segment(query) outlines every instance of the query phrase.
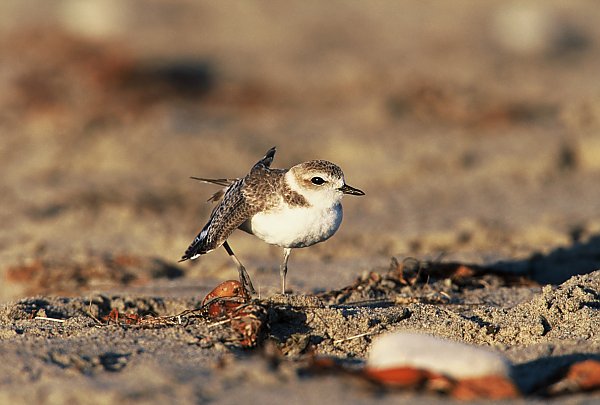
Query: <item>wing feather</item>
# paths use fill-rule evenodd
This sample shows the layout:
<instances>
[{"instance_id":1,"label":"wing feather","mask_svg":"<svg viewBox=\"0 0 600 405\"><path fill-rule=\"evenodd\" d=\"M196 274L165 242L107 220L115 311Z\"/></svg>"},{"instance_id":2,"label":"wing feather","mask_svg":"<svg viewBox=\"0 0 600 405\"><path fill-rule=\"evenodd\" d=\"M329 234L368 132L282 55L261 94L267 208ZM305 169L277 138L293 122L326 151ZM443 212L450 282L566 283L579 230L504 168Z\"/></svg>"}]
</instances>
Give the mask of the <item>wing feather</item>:
<instances>
[{"instance_id":1,"label":"wing feather","mask_svg":"<svg viewBox=\"0 0 600 405\"><path fill-rule=\"evenodd\" d=\"M240 179L211 179L191 177L197 180L227 187L213 195L209 201L219 202L213 210L208 221L189 246L180 260L194 259L200 255L210 252L223 244L234 230L254 215L262 210L274 188L267 188L269 195L258 198L257 192L265 188L256 186L265 183L265 179L276 173L280 176L281 170L269 170L275 154L275 148L271 148L262 159L255 164L248 175Z\"/></svg>"}]
</instances>

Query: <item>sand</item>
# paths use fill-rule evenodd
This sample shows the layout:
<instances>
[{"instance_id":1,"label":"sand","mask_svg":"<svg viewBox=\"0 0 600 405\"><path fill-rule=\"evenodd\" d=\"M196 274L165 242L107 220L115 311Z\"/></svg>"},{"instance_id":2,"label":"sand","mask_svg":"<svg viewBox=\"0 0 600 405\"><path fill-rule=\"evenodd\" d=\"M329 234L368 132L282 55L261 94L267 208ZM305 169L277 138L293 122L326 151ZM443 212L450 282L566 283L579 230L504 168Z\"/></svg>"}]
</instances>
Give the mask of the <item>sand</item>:
<instances>
[{"instance_id":1,"label":"sand","mask_svg":"<svg viewBox=\"0 0 600 405\"><path fill-rule=\"evenodd\" d=\"M277 6L248 1L234 5L205 2L116 2L104 1L42 3L12 0L0 4L0 168L2 173L0 223L0 401L15 403L250 403L447 402L447 394L415 389L399 390L378 387L348 371L362 369L373 338L386 332L417 331L489 349L506 356L514 367L514 379L525 402L585 403L598 401L598 391L552 392L568 367L583 360L600 360L599 320L600 238L600 109L598 8L582 0L565 7L559 2L507 4L503 1L436 3L384 1L366 4L292 2ZM171 317L198 307L209 290L238 274L224 251L217 250L188 265L176 262L210 213L214 187L193 182L188 176L240 177L274 144L278 148L273 167L285 167L310 159L329 159L343 168L348 183L365 191L367 196L344 198L344 224L330 241L291 253L288 277L289 295L278 295L280 249L237 231L229 243L246 266L260 294L254 303L264 315L258 347L244 348L232 338L230 325L203 316ZM343 370L316 372L310 365L318 356L335 359ZM161 319L161 325L138 324L137 319ZM121 320L108 317L114 308Z\"/></svg>"}]
</instances>

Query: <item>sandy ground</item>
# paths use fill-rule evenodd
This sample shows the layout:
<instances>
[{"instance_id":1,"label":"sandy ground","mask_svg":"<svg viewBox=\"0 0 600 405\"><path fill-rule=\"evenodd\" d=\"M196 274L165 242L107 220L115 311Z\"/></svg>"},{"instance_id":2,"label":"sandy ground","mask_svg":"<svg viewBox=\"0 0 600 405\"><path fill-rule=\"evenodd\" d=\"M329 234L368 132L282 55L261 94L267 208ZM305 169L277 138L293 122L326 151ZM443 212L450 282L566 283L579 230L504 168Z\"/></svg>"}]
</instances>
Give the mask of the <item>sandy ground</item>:
<instances>
[{"instance_id":1,"label":"sandy ground","mask_svg":"<svg viewBox=\"0 0 600 405\"><path fill-rule=\"evenodd\" d=\"M307 353L332 356L350 366L362 366L374 335L391 331L416 330L497 350L514 362L517 382L527 402L541 401L544 389L565 366L584 359L599 359L600 224L600 47L600 9L592 2L419 2L289 2L277 5L256 1L223 4L191 1L61 1L7 0L0 5L0 166L1 171L0 250L0 402L44 403L128 401L132 403L257 402L350 402L447 401L443 395L382 390L343 375L304 373ZM264 348L245 350L223 343L219 328L208 330L208 320L193 317L188 323L151 328L104 321L112 309L141 316L167 316L198 307L204 295L220 282L237 276L225 252L218 250L188 265L176 262L210 213L212 204L205 202L217 189L190 180L188 176L233 177L242 175L274 144L278 149L273 167L286 167L309 159L329 159L343 168L348 183L365 191L366 197L344 199L344 224L330 241L292 253L288 280L291 296L278 296L280 249L237 231L229 242L249 270L268 315ZM482 265L486 270L458 283L451 275L430 275L408 285L387 279L393 258ZM599 393L561 395L558 402L593 402ZM274 367L267 349L273 343L282 354ZM37 315L64 321L43 321Z\"/></svg>"}]
</instances>

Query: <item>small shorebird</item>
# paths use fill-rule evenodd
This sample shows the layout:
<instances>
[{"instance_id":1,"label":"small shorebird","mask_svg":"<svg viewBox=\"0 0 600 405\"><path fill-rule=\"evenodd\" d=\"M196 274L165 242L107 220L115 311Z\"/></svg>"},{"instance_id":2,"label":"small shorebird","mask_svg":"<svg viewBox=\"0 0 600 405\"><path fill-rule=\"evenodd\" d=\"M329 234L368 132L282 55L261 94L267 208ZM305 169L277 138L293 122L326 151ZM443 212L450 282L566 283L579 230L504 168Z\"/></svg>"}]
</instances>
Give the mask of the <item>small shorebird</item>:
<instances>
[{"instance_id":1,"label":"small shorebird","mask_svg":"<svg viewBox=\"0 0 600 405\"><path fill-rule=\"evenodd\" d=\"M362 191L346 184L342 170L336 164L323 160L313 160L296 165L289 169L270 169L275 153L275 148L271 148L262 159L257 162L245 177L234 179L210 179L194 177L191 178L225 187L208 199L217 203L207 223L192 242L179 262L194 259L217 248L222 245L237 265L241 282L249 293L255 293L249 276L229 245L227 239L234 230L238 228L254 235L266 242L284 248L283 262L280 267L282 293L285 294L285 289L288 259L293 248L307 247L326 240L336 232L342 221L342 210L341 199L344 194L357 195L365 195Z\"/></svg>"}]
</instances>

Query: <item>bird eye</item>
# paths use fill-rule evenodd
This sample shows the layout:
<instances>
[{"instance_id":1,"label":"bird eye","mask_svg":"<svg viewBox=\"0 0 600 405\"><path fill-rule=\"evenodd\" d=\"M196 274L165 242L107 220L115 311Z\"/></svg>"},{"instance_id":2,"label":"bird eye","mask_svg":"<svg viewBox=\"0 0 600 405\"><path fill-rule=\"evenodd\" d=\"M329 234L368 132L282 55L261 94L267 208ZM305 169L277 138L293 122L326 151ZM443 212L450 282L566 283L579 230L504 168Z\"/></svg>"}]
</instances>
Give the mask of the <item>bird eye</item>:
<instances>
[{"instance_id":1,"label":"bird eye","mask_svg":"<svg viewBox=\"0 0 600 405\"><path fill-rule=\"evenodd\" d=\"M312 183L316 185L321 185L325 183L325 180L323 178L319 177L313 177L311 180Z\"/></svg>"}]
</instances>

